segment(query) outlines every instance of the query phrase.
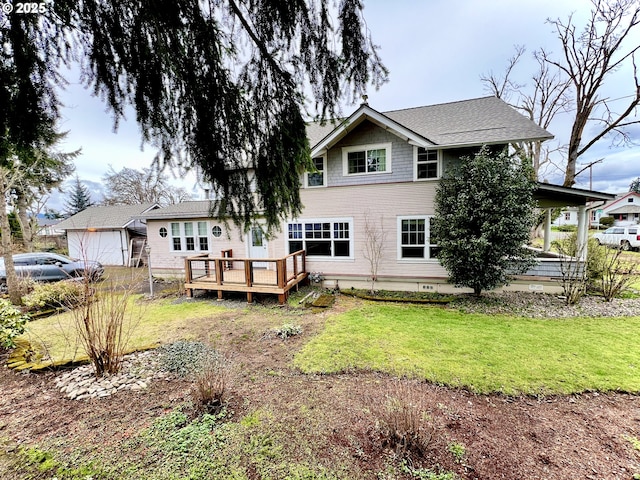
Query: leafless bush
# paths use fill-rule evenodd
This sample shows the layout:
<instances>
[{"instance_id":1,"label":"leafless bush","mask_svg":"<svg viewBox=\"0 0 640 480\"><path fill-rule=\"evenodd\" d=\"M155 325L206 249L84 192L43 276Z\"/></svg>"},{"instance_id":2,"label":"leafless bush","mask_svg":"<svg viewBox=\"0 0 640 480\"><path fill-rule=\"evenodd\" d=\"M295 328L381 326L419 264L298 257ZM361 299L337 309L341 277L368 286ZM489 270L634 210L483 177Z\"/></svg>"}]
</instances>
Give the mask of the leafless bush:
<instances>
[{"instance_id":1,"label":"leafless bush","mask_svg":"<svg viewBox=\"0 0 640 480\"><path fill-rule=\"evenodd\" d=\"M561 274L561 283L566 304L573 305L577 303L586 292L587 282L587 269L585 263L580 260L582 252L577 249L576 235L571 235L566 238L559 241L555 242L557 248L560 255L559 257ZM581 247L586 249L586 246Z\"/></svg>"},{"instance_id":2,"label":"leafless bush","mask_svg":"<svg viewBox=\"0 0 640 480\"><path fill-rule=\"evenodd\" d=\"M603 249L605 253L601 256L602 266L602 274L600 286L601 286L604 299L609 302L617 296L630 284L638 270L638 263L627 259L622 254L621 247L609 248L603 246L598 248Z\"/></svg>"},{"instance_id":3,"label":"leafless bush","mask_svg":"<svg viewBox=\"0 0 640 480\"><path fill-rule=\"evenodd\" d=\"M225 357L217 352L213 351L208 351L206 355L202 360L200 367L196 370L193 395L193 399L197 408L202 411L213 414L218 413L222 408L227 398L228 371L228 363Z\"/></svg>"},{"instance_id":4,"label":"leafless bush","mask_svg":"<svg viewBox=\"0 0 640 480\"><path fill-rule=\"evenodd\" d=\"M132 296L134 291L132 285L120 285L110 280L105 281L99 290L94 289L90 281L85 280L82 296L85 300L72 311L80 342L94 367L96 376L100 376L117 373L120 369L132 331L142 316L141 307L134 305Z\"/></svg>"},{"instance_id":5,"label":"leafless bush","mask_svg":"<svg viewBox=\"0 0 640 480\"><path fill-rule=\"evenodd\" d=\"M409 383L398 380L392 384L385 395L385 402L376 409L378 418L379 428L386 446L393 448L398 455L404 456L409 453L424 454L433 436L435 428L431 418L423 395Z\"/></svg>"},{"instance_id":6,"label":"leafless bush","mask_svg":"<svg viewBox=\"0 0 640 480\"><path fill-rule=\"evenodd\" d=\"M374 295L375 287L375 283L377 279L378 270L384 253L384 245L386 238L386 232L383 227L383 220L381 216L379 226L370 218L370 212L367 210L364 215L365 229L365 243L363 251L363 257L369 262L371 285L371 295Z\"/></svg>"}]
</instances>

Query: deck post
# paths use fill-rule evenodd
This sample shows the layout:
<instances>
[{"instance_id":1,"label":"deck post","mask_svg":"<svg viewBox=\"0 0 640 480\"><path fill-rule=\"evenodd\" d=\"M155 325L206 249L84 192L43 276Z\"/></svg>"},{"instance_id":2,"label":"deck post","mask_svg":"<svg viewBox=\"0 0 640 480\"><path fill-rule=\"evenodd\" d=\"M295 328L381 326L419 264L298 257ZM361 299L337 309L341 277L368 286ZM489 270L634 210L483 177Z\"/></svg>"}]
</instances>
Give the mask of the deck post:
<instances>
[{"instance_id":1,"label":"deck post","mask_svg":"<svg viewBox=\"0 0 640 480\"><path fill-rule=\"evenodd\" d=\"M245 278L247 287L253 287L253 275L252 260L244 260L245 274ZM252 292L248 291L247 294L247 303L249 304L253 303L253 296Z\"/></svg>"},{"instance_id":2,"label":"deck post","mask_svg":"<svg viewBox=\"0 0 640 480\"><path fill-rule=\"evenodd\" d=\"M222 259L215 258L214 262L215 268L216 282L218 285L222 285L223 279L223 266ZM219 289L217 292L218 297L218 301L221 301L223 298L223 291Z\"/></svg>"},{"instance_id":3,"label":"deck post","mask_svg":"<svg viewBox=\"0 0 640 480\"><path fill-rule=\"evenodd\" d=\"M185 269L186 283L189 283L188 284L192 283L192 275L191 264L189 258L185 258ZM185 291L186 295L190 298L194 295L192 289L188 288Z\"/></svg>"},{"instance_id":4,"label":"deck post","mask_svg":"<svg viewBox=\"0 0 640 480\"><path fill-rule=\"evenodd\" d=\"M277 273L277 283L279 288L283 288L286 284L286 259L278 259L276 263Z\"/></svg>"}]
</instances>

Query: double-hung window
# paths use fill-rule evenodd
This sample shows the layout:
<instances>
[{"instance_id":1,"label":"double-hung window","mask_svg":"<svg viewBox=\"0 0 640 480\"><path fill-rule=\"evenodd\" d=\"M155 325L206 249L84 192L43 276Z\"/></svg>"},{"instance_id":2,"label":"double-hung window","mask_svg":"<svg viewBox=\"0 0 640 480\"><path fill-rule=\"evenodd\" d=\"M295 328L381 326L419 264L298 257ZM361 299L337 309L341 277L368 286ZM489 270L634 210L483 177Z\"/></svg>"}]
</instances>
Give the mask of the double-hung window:
<instances>
[{"instance_id":1,"label":"double-hung window","mask_svg":"<svg viewBox=\"0 0 640 480\"><path fill-rule=\"evenodd\" d=\"M398 217L398 260L425 260L437 258L438 249L437 244L430 234L432 217L430 216L410 216L405 217Z\"/></svg>"},{"instance_id":2,"label":"double-hung window","mask_svg":"<svg viewBox=\"0 0 640 480\"><path fill-rule=\"evenodd\" d=\"M209 247L208 226L207 222L173 222L170 224L171 234L171 241L172 251L184 251L188 252L199 251L208 251Z\"/></svg>"},{"instance_id":3,"label":"double-hung window","mask_svg":"<svg viewBox=\"0 0 640 480\"><path fill-rule=\"evenodd\" d=\"M422 147L415 147L414 150L415 168L414 172L416 180L421 180L436 179L440 177L440 167L439 152L438 150L426 149Z\"/></svg>"},{"instance_id":4,"label":"double-hung window","mask_svg":"<svg viewBox=\"0 0 640 480\"><path fill-rule=\"evenodd\" d=\"M307 177L306 187L321 187L326 186L326 157L314 157L312 160L315 171L306 173Z\"/></svg>"},{"instance_id":5,"label":"double-hung window","mask_svg":"<svg viewBox=\"0 0 640 480\"><path fill-rule=\"evenodd\" d=\"M391 173L391 142L385 144L367 145L348 147L343 147L342 151L343 155L343 175L358 175L387 173Z\"/></svg>"},{"instance_id":6,"label":"double-hung window","mask_svg":"<svg viewBox=\"0 0 640 480\"><path fill-rule=\"evenodd\" d=\"M304 249L308 256L313 256L337 258L352 258L353 250L353 225L351 219L323 219L321 220L306 220L288 223L287 230L288 252L292 253L296 251Z\"/></svg>"}]
</instances>

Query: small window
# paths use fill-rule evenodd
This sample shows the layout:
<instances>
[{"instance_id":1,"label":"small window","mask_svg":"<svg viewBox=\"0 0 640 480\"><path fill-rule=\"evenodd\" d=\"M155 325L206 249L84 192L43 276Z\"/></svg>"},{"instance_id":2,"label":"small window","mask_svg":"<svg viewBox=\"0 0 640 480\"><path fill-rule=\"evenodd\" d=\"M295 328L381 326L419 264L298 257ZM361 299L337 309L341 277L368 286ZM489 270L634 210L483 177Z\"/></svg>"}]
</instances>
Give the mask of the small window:
<instances>
[{"instance_id":1,"label":"small window","mask_svg":"<svg viewBox=\"0 0 640 480\"><path fill-rule=\"evenodd\" d=\"M219 238L222 234L222 230L220 226L217 225L212 228L212 234L215 238Z\"/></svg>"},{"instance_id":2,"label":"small window","mask_svg":"<svg viewBox=\"0 0 640 480\"><path fill-rule=\"evenodd\" d=\"M422 147L418 147L416 151L416 165L415 178L419 180L432 179L439 178L439 171L438 150L428 150Z\"/></svg>"},{"instance_id":3,"label":"small window","mask_svg":"<svg viewBox=\"0 0 640 480\"><path fill-rule=\"evenodd\" d=\"M628 203L633 203L634 201L633 197L629 198L628 199Z\"/></svg>"},{"instance_id":4,"label":"small window","mask_svg":"<svg viewBox=\"0 0 640 480\"><path fill-rule=\"evenodd\" d=\"M168 234L168 232L166 228L165 227L161 227L159 230L159 234L162 238L166 238Z\"/></svg>"},{"instance_id":5,"label":"small window","mask_svg":"<svg viewBox=\"0 0 640 480\"><path fill-rule=\"evenodd\" d=\"M309 172L307 175L307 187L320 187L325 186L325 177L324 173L325 167L324 157L316 157L312 159L315 170L314 172Z\"/></svg>"}]
</instances>

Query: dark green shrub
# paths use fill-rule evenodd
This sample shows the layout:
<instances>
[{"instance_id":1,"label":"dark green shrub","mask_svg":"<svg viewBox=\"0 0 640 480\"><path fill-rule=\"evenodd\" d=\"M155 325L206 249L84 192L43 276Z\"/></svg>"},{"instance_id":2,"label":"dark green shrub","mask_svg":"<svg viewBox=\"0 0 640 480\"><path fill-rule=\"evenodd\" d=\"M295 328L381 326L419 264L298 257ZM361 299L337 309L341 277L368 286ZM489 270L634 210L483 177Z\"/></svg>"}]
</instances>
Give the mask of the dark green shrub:
<instances>
[{"instance_id":1,"label":"dark green shrub","mask_svg":"<svg viewBox=\"0 0 640 480\"><path fill-rule=\"evenodd\" d=\"M601 217L599 222L602 227L607 227L607 228L614 225L614 223L615 219L613 217L605 216L606 217Z\"/></svg>"},{"instance_id":2,"label":"dark green shrub","mask_svg":"<svg viewBox=\"0 0 640 480\"><path fill-rule=\"evenodd\" d=\"M577 231L577 226L575 225L561 225L557 227L557 230L561 232L573 232Z\"/></svg>"}]
</instances>

